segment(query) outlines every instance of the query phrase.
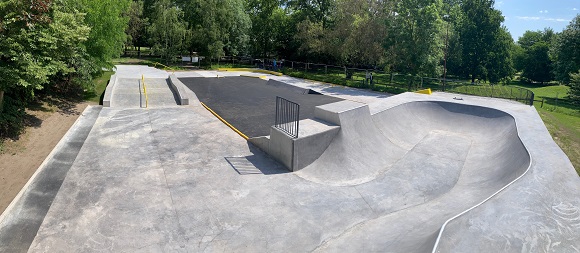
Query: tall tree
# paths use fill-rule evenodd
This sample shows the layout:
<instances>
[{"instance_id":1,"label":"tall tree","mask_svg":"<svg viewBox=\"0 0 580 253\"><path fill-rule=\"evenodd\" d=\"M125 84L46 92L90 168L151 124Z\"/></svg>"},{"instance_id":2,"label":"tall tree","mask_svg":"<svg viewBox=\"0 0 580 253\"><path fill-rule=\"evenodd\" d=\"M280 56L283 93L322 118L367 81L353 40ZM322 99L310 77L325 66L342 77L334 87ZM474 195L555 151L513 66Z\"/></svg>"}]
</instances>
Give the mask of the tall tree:
<instances>
[{"instance_id":1,"label":"tall tree","mask_svg":"<svg viewBox=\"0 0 580 253\"><path fill-rule=\"evenodd\" d=\"M570 74L577 72L580 68L580 14L578 14L570 23L567 27L558 37L555 41L551 50L551 54L554 62L554 73L557 80L566 83L570 83Z\"/></svg>"},{"instance_id":2,"label":"tall tree","mask_svg":"<svg viewBox=\"0 0 580 253\"><path fill-rule=\"evenodd\" d=\"M91 29L88 40L84 43L88 53L92 57L91 61L96 65L96 71L100 71L101 67L110 66L110 61L115 58L119 57L123 50L123 46L127 38L125 31L128 25L128 16L125 15L130 6L131 0L62 0L66 5L78 10L83 13L86 13L85 22Z\"/></svg>"},{"instance_id":3,"label":"tall tree","mask_svg":"<svg viewBox=\"0 0 580 253\"><path fill-rule=\"evenodd\" d=\"M148 23L148 19L144 15L144 2L141 0L132 1L129 9L127 13L129 17L128 25L126 30L126 34L128 35L126 46L138 47L139 55L140 58L140 49L144 44L144 38L146 38L146 28Z\"/></svg>"},{"instance_id":4,"label":"tall tree","mask_svg":"<svg viewBox=\"0 0 580 253\"><path fill-rule=\"evenodd\" d=\"M251 31L251 42L252 52L262 57L268 57L275 54L275 49L277 45L278 32L280 31L281 20L278 19L283 16L279 14L285 12L280 8L281 0L248 0L248 4L247 6L251 21L252 26Z\"/></svg>"},{"instance_id":5,"label":"tall tree","mask_svg":"<svg viewBox=\"0 0 580 253\"><path fill-rule=\"evenodd\" d=\"M553 80L552 67L552 62L549 56L549 49L556 36L552 29L546 29L543 31L526 31L523 36L518 39L518 44L522 49L522 53L518 58L518 66L522 72L522 77L526 78L533 81L537 81L542 83Z\"/></svg>"},{"instance_id":6,"label":"tall tree","mask_svg":"<svg viewBox=\"0 0 580 253\"><path fill-rule=\"evenodd\" d=\"M439 14L443 3L439 0L408 0L398 2L394 10L394 18L389 27L391 36L387 37L387 41L386 46L391 48L395 56L395 70L406 73L434 76L438 76L441 72L440 63L443 56L443 43L441 33L443 27L443 23Z\"/></svg>"},{"instance_id":7,"label":"tall tree","mask_svg":"<svg viewBox=\"0 0 580 253\"><path fill-rule=\"evenodd\" d=\"M241 0L178 0L177 3L184 11L184 18L188 23L188 28L192 33L192 38L187 46L190 53L197 52L213 58L224 56L225 54L234 55L246 54L250 38L249 33L251 25L249 15L246 11L245 1Z\"/></svg>"},{"instance_id":8,"label":"tall tree","mask_svg":"<svg viewBox=\"0 0 580 253\"><path fill-rule=\"evenodd\" d=\"M490 63L494 55L495 47L508 48L502 44L509 42L503 38L505 34L502 30L501 24L504 20L502 13L494 8L494 0L464 0L461 4L462 18L459 24L458 29L459 37L462 49L462 64L473 83L478 78L487 79L490 75Z\"/></svg>"},{"instance_id":9,"label":"tall tree","mask_svg":"<svg viewBox=\"0 0 580 253\"><path fill-rule=\"evenodd\" d=\"M184 50L186 46L188 35L187 24L182 21L183 13L180 9L169 0L159 0L155 6L155 15L148 30L150 34L154 52L162 56L167 62L174 61L175 56L180 55Z\"/></svg>"}]
</instances>

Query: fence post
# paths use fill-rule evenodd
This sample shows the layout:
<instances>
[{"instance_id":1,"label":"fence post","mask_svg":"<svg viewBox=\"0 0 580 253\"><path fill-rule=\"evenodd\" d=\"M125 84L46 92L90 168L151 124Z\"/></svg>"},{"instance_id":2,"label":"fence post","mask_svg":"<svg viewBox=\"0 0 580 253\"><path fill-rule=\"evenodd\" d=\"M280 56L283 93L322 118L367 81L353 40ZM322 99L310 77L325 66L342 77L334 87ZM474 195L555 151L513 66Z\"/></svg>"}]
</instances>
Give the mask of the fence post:
<instances>
[{"instance_id":1,"label":"fence post","mask_svg":"<svg viewBox=\"0 0 580 253\"><path fill-rule=\"evenodd\" d=\"M390 73L390 83L388 84L392 85L393 83L393 77L394 79L393 73Z\"/></svg>"},{"instance_id":2,"label":"fence post","mask_svg":"<svg viewBox=\"0 0 580 253\"><path fill-rule=\"evenodd\" d=\"M291 64L291 68L294 69L294 65L293 67L294 63L292 60Z\"/></svg>"},{"instance_id":3,"label":"fence post","mask_svg":"<svg viewBox=\"0 0 580 253\"><path fill-rule=\"evenodd\" d=\"M531 93L530 106L533 106L534 100L534 96L535 96L533 92Z\"/></svg>"},{"instance_id":4,"label":"fence post","mask_svg":"<svg viewBox=\"0 0 580 253\"><path fill-rule=\"evenodd\" d=\"M423 77L421 77L421 84L420 89L424 88L423 87Z\"/></svg>"},{"instance_id":5,"label":"fence post","mask_svg":"<svg viewBox=\"0 0 580 253\"><path fill-rule=\"evenodd\" d=\"M542 98L541 104L541 108L543 108L544 102L544 98Z\"/></svg>"},{"instance_id":6,"label":"fence post","mask_svg":"<svg viewBox=\"0 0 580 253\"><path fill-rule=\"evenodd\" d=\"M325 74L327 74L327 65L325 65Z\"/></svg>"}]
</instances>

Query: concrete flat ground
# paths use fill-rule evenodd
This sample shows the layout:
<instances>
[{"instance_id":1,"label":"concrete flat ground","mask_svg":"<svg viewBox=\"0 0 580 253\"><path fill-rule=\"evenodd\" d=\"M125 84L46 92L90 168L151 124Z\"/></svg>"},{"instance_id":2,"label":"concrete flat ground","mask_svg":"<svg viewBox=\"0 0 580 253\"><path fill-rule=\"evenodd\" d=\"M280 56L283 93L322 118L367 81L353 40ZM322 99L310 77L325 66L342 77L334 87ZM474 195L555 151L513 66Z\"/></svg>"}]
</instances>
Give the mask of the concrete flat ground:
<instances>
[{"instance_id":1,"label":"concrete flat ground","mask_svg":"<svg viewBox=\"0 0 580 253\"><path fill-rule=\"evenodd\" d=\"M169 106L148 108L102 108L60 187L39 227L31 236L32 243L10 250L17 252L285 252L291 251L342 252L536 252L540 251L573 252L580 248L580 181L568 159L551 138L534 108L509 101L465 96L455 101L456 94L436 93L431 96L408 93L391 97L369 92L341 88L284 77L269 77L289 80L302 87L311 87L350 100L322 106L345 108L339 132L319 159L298 172L291 172L236 134L196 103L191 106ZM0 221L0 236L13 218L27 218L27 212L13 213ZM213 72L195 72L190 75L211 76Z\"/></svg>"},{"instance_id":2,"label":"concrete flat ground","mask_svg":"<svg viewBox=\"0 0 580 253\"><path fill-rule=\"evenodd\" d=\"M283 86L268 85L268 81L257 78L234 76L235 77L215 78L179 78L183 83L196 94L200 101L204 103L227 121L246 135L250 137L265 136L270 134L270 128L274 123L275 119L276 97L279 96L299 104L300 106L300 119L306 119L314 117L314 110L315 106L336 102L343 100L338 98L319 94L303 94L302 90L293 89Z\"/></svg>"}]
</instances>

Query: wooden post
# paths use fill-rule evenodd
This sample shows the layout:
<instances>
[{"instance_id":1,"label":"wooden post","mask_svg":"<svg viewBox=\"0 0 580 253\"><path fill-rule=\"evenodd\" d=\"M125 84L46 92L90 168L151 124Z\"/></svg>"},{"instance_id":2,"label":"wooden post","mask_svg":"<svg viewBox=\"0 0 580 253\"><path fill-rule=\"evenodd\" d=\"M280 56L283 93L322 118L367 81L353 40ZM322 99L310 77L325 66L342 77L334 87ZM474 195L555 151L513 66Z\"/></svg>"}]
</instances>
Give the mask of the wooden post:
<instances>
[{"instance_id":1,"label":"wooden post","mask_svg":"<svg viewBox=\"0 0 580 253\"><path fill-rule=\"evenodd\" d=\"M325 65L325 74L327 74L327 65Z\"/></svg>"}]
</instances>

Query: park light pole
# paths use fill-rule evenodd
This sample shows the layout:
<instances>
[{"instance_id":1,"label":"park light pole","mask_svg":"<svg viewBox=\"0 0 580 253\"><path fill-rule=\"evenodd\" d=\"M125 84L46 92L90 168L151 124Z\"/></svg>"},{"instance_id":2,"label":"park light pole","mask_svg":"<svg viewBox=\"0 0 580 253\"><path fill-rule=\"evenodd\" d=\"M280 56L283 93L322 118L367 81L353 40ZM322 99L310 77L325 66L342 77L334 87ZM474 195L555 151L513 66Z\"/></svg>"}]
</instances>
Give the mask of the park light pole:
<instances>
[{"instance_id":1,"label":"park light pole","mask_svg":"<svg viewBox=\"0 0 580 253\"><path fill-rule=\"evenodd\" d=\"M449 15L447 14L446 13L443 17L447 24L446 31L445 45L444 60L444 74L443 87L443 91L445 91L446 81L446 75L447 69L446 64L447 66L448 49L448 45L449 27Z\"/></svg>"}]
</instances>

